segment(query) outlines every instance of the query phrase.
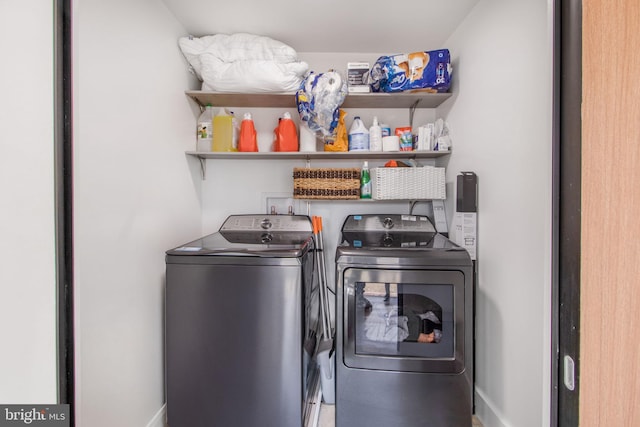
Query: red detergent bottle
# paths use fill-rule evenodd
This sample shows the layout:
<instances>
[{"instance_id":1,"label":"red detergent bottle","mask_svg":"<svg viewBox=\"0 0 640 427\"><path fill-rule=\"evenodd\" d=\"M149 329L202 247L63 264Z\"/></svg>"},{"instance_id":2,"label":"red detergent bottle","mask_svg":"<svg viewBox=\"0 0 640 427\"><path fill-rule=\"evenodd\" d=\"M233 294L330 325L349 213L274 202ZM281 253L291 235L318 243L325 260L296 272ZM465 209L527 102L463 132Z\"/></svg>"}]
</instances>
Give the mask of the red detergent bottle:
<instances>
[{"instance_id":1,"label":"red detergent bottle","mask_svg":"<svg viewBox=\"0 0 640 427\"><path fill-rule=\"evenodd\" d=\"M283 152L294 152L299 151L299 143L296 125L292 119L290 113L285 112L283 116L279 121L278 125L274 131L274 151Z\"/></svg>"},{"instance_id":2,"label":"red detergent bottle","mask_svg":"<svg viewBox=\"0 0 640 427\"><path fill-rule=\"evenodd\" d=\"M254 123L252 118L251 113L245 113L243 119L241 123L239 139L238 144L238 151L243 152L258 152L257 139L257 134Z\"/></svg>"}]
</instances>

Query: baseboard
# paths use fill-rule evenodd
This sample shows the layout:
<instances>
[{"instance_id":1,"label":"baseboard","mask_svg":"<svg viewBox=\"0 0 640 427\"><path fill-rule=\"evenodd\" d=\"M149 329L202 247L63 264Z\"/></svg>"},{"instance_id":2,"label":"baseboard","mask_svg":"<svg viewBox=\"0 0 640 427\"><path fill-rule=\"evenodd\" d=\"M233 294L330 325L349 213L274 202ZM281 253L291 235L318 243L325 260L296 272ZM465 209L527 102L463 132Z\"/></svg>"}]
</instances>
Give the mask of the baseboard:
<instances>
[{"instance_id":1,"label":"baseboard","mask_svg":"<svg viewBox=\"0 0 640 427\"><path fill-rule=\"evenodd\" d=\"M167 427L166 420L166 404L164 404L155 415L147 425L146 427Z\"/></svg>"},{"instance_id":2,"label":"baseboard","mask_svg":"<svg viewBox=\"0 0 640 427\"><path fill-rule=\"evenodd\" d=\"M513 427L504 421L504 417L487 396L480 390L476 388L475 393L476 397L475 402L475 415L482 423L483 427Z\"/></svg>"}]
</instances>

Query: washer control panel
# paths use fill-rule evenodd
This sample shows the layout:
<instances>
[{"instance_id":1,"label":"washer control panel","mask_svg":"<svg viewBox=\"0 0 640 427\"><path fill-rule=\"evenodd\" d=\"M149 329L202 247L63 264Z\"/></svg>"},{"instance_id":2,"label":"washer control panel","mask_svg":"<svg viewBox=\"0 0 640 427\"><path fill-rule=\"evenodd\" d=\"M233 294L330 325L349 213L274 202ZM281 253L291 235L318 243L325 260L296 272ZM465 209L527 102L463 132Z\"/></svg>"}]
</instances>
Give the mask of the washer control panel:
<instances>
[{"instance_id":1,"label":"washer control panel","mask_svg":"<svg viewBox=\"0 0 640 427\"><path fill-rule=\"evenodd\" d=\"M290 232L313 232L311 220L308 216L300 215L232 215L227 218L220 229L220 231L243 231L247 232L254 231L260 231L279 232L283 231Z\"/></svg>"}]
</instances>

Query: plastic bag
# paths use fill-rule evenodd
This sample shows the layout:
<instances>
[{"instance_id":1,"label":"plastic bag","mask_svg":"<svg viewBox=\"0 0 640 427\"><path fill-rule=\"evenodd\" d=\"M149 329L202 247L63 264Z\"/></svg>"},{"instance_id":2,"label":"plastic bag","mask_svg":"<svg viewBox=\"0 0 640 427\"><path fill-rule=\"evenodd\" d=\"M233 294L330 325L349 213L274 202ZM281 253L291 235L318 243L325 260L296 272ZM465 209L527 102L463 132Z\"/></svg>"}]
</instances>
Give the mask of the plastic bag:
<instances>
[{"instance_id":1,"label":"plastic bag","mask_svg":"<svg viewBox=\"0 0 640 427\"><path fill-rule=\"evenodd\" d=\"M345 79L344 80L338 71L330 70L329 72L317 74L312 71L308 73L296 94L296 102L301 122L305 123L312 132L319 133L325 137L333 135L334 131L338 124L339 118L339 108L342 104L347 93L347 85Z\"/></svg>"},{"instance_id":2,"label":"plastic bag","mask_svg":"<svg viewBox=\"0 0 640 427\"><path fill-rule=\"evenodd\" d=\"M452 145L448 124L440 118L434 123L434 146L433 151L449 151Z\"/></svg>"}]
</instances>

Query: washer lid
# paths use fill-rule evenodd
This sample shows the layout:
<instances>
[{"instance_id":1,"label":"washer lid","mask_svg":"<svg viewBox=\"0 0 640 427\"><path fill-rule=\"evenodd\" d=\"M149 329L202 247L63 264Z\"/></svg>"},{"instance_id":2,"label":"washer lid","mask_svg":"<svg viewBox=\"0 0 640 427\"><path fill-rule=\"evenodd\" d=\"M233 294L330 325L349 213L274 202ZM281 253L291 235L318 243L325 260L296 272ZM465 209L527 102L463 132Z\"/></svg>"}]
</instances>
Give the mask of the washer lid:
<instances>
[{"instance_id":1,"label":"washer lid","mask_svg":"<svg viewBox=\"0 0 640 427\"><path fill-rule=\"evenodd\" d=\"M167 255L209 256L214 255L276 257L298 257L305 253L312 245L312 238L313 234L311 221L308 216L268 215L235 215L229 217L223 224L219 232L208 235L171 250L167 251Z\"/></svg>"}]
</instances>

